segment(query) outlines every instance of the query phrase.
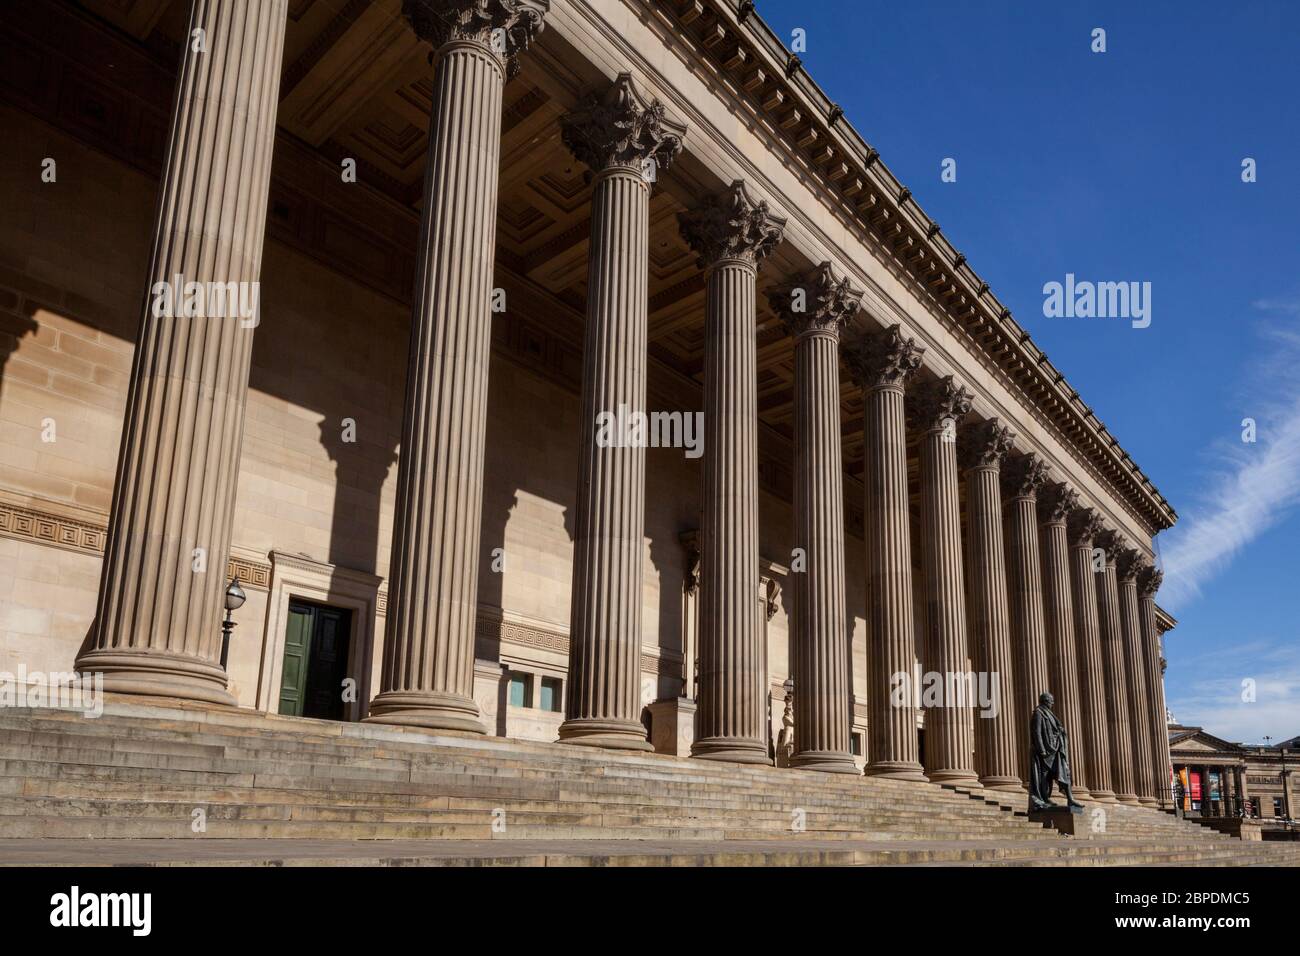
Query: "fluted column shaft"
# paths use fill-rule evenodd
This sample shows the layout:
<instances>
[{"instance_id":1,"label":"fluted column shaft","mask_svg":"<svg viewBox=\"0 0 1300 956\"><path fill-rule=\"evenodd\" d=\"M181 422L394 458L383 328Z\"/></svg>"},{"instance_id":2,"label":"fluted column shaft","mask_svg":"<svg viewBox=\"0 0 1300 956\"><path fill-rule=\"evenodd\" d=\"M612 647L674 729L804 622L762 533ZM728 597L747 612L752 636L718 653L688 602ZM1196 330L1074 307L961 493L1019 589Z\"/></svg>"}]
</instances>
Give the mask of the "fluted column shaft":
<instances>
[{"instance_id":1,"label":"fluted column shaft","mask_svg":"<svg viewBox=\"0 0 1300 956\"><path fill-rule=\"evenodd\" d=\"M582 388L582 415L565 722L558 728L562 742L644 750L652 749L639 719L645 467L645 443L622 431L646 411L649 183L645 163L666 163L680 148L679 126L669 132L653 107L642 99L629 74L623 74L603 93L589 97L562 120L564 138L577 157L594 169Z\"/></svg>"},{"instance_id":2,"label":"fluted column shaft","mask_svg":"<svg viewBox=\"0 0 1300 956\"><path fill-rule=\"evenodd\" d=\"M1105 688L1112 784L1119 802L1138 804L1134 778L1133 729L1130 722L1128 679L1123 644L1123 636L1116 567L1117 548L1107 548L1106 570L1098 576L1098 612L1101 634ZM1108 534L1108 542L1115 536Z\"/></svg>"},{"instance_id":3,"label":"fluted column shaft","mask_svg":"<svg viewBox=\"0 0 1300 956\"><path fill-rule=\"evenodd\" d=\"M1017 774L1027 787L1029 779L1029 749L1027 745L1029 720L1041 694L1052 690L1048 661L1048 649L1037 512L1037 490L1045 479L1045 469L1034 455L1023 455L1010 465L1004 465L1004 490L1008 495L1003 504L1003 512L1009 585L1009 608L1011 624L1013 668L1012 695L1006 703L1012 712ZM1058 714L1065 718L1063 694L1056 692ZM1067 733L1075 729L1067 724Z\"/></svg>"},{"instance_id":4,"label":"fluted column shaft","mask_svg":"<svg viewBox=\"0 0 1300 956\"><path fill-rule=\"evenodd\" d=\"M472 694L491 326L491 308L503 89L510 60L499 47L500 35L513 45L519 32L540 30L540 14L526 21L513 2L478 11L468 0L409 4L404 8L418 34L436 44L431 117L395 507L395 520L380 693L371 704L368 720L483 733ZM460 9L459 19L444 19L441 10Z\"/></svg>"},{"instance_id":5,"label":"fluted column shaft","mask_svg":"<svg viewBox=\"0 0 1300 956\"><path fill-rule=\"evenodd\" d=\"M649 186L637 170L616 169L601 173L594 184L582 393L582 434L576 519L566 720L558 735L568 742L651 749L639 720L645 458L644 444L619 442L604 448L596 440L598 415L644 414L646 398Z\"/></svg>"},{"instance_id":6,"label":"fluted column shaft","mask_svg":"<svg viewBox=\"0 0 1300 956\"><path fill-rule=\"evenodd\" d=\"M1065 513L1053 507L1054 502L1040 504L1041 558L1045 631L1048 649L1048 688L1057 700L1057 711L1069 735L1069 754L1075 796L1089 796L1092 778L1087 752L1080 684L1080 658L1077 649L1071 575L1071 560ZM1028 748L1028 723L1022 745Z\"/></svg>"},{"instance_id":7,"label":"fluted column shaft","mask_svg":"<svg viewBox=\"0 0 1300 956\"><path fill-rule=\"evenodd\" d=\"M1168 724L1163 679L1164 672L1161 649L1161 639L1157 624L1155 595L1162 581L1162 572L1148 565L1139 574L1139 616L1148 712L1146 720L1150 731L1153 791L1163 809L1172 807L1174 802L1171 787L1171 764L1168 740Z\"/></svg>"},{"instance_id":8,"label":"fluted column shaft","mask_svg":"<svg viewBox=\"0 0 1300 956\"><path fill-rule=\"evenodd\" d=\"M1131 746L1135 793L1143 806L1158 807L1158 799L1153 787L1155 776L1152 756L1154 751L1149 720L1150 709L1147 700L1145 665L1138 608L1136 552L1131 552L1121 557L1118 567L1118 585L1126 685L1128 692L1128 715L1132 736Z\"/></svg>"},{"instance_id":9,"label":"fluted column shaft","mask_svg":"<svg viewBox=\"0 0 1300 956\"><path fill-rule=\"evenodd\" d=\"M793 767L854 774L858 772L849 748L851 692L846 615L843 495L840 412L839 335L841 324L857 311L861 293L835 277L828 261L813 272L772 293L769 300L795 338L794 426L794 490L795 546L803 550L803 567L792 567L790 578L793 601L792 637L791 644L795 718Z\"/></svg>"},{"instance_id":10,"label":"fluted column shaft","mask_svg":"<svg viewBox=\"0 0 1300 956\"><path fill-rule=\"evenodd\" d=\"M726 191L680 217L682 233L706 270L704 401L705 431L700 599L700 676L693 757L752 763L768 763L766 660L759 609L756 324L757 320L756 285L758 264L781 239L784 220L770 214L764 202L754 200L739 180Z\"/></svg>"},{"instance_id":11,"label":"fluted column shaft","mask_svg":"<svg viewBox=\"0 0 1300 956\"><path fill-rule=\"evenodd\" d=\"M1093 537L1099 529L1100 521L1088 508L1071 515L1071 581L1079 671L1081 710L1081 727L1070 732L1086 754L1087 786L1093 799L1104 802L1114 802L1115 796L1107 735L1113 732L1107 714L1105 669L1098 616L1097 588L1093 554Z\"/></svg>"},{"instance_id":12,"label":"fluted column shaft","mask_svg":"<svg viewBox=\"0 0 1300 956\"><path fill-rule=\"evenodd\" d=\"M970 396L958 397L964 390L947 378L923 388L916 420L920 429L920 495L922 565L925 587L923 672L940 675L944 688L936 704L928 694L921 697L925 712L924 766L927 777L935 783L975 782L973 707L963 676L970 673L955 435L956 424L970 408Z\"/></svg>"},{"instance_id":13,"label":"fluted column shaft","mask_svg":"<svg viewBox=\"0 0 1300 956\"><path fill-rule=\"evenodd\" d=\"M765 691L759 608L756 598L759 585L756 351L756 271L752 262L730 258L714 264L707 279L705 365L705 432L701 578L700 694L697 711L697 735L692 755L747 762L766 762Z\"/></svg>"},{"instance_id":14,"label":"fluted column shaft","mask_svg":"<svg viewBox=\"0 0 1300 956\"><path fill-rule=\"evenodd\" d=\"M981 784L992 789L1021 790L1018 754L1024 744L1016 732L1015 708L1018 702L1013 689L1013 667L1001 499L1000 462L1010 444L1010 434L993 420L980 424L966 446L968 592L970 599L970 632L975 658L975 669L993 692L993 706L984 709L982 701L975 701L978 711L975 721L975 763Z\"/></svg>"},{"instance_id":15,"label":"fluted column shaft","mask_svg":"<svg viewBox=\"0 0 1300 956\"><path fill-rule=\"evenodd\" d=\"M104 672L106 690L233 704L220 663L220 633L256 311L240 315L239 297L204 317L181 317L172 309L155 309L163 284L244 284L240 292L252 306L259 283L287 6L286 0L194 0L180 72L167 156L161 180L146 296L131 374L91 649L78 658L78 670ZM201 29L205 47L196 51L188 38ZM174 306L188 294L181 288L172 290Z\"/></svg>"},{"instance_id":16,"label":"fluted column shaft","mask_svg":"<svg viewBox=\"0 0 1300 956\"><path fill-rule=\"evenodd\" d=\"M853 371L864 392L864 498L868 635L868 775L924 781L918 754L917 712L911 683L917 664L914 621L904 387L919 365L924 349L903 336L896 325L866 338L854 355Z\"/></svg>"}]
</instances>

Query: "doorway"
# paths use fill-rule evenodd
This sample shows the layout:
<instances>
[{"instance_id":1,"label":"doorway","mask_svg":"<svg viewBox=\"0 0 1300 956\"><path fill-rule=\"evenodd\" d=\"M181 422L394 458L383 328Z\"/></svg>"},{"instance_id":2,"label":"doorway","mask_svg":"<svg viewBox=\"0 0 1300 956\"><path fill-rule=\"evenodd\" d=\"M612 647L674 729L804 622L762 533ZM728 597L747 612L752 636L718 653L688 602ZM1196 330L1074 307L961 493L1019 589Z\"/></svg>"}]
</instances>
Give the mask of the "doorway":
<instances>
[{"instance_id":1,"label":"doorway","mask_svg":"<svg viewBox=\"0 0 1300 956\"><path fill-rule=\"evenodd\" d=\"M344 720L346 713L343 693L351 648L351 611L292 598L289 603L279 704L279 714L333 720Z\"/></svg>"}]
</instances>

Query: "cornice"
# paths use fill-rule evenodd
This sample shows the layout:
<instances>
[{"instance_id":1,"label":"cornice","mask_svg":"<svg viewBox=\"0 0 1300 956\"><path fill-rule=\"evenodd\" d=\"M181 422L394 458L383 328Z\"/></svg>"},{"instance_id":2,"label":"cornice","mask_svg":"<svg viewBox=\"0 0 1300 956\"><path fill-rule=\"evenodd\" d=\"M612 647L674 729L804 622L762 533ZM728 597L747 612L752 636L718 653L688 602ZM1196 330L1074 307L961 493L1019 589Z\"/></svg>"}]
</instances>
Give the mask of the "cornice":
<instances>
[{"instance_id":1,"label":"cornice","mask_svg":"<svg viewBox=\"0 0 1300 956\"><path fill-rule=\"evenodd\" d=\"M871 236L949 318L1044 414L1071 446L1094 465L1100 476L1134 508L1138 517L1154 532L1172 526L1178 518L1174 510L1101 421L1036 345L956 248L943 236L938 224L929 218L835 103L830 100L752 7L743 0L626 0L663 11L675 24L678 31L750 104L867 235Z\"/></svg>"}]
</instances>

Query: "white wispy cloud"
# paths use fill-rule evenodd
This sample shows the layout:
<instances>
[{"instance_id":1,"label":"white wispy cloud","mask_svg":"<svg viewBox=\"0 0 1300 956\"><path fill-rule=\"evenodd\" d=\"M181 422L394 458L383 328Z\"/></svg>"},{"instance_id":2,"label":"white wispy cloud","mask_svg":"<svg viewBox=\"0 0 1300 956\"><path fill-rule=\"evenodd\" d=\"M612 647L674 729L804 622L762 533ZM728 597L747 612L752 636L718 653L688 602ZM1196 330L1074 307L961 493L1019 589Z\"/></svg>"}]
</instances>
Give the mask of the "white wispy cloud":
<instances>
[{"instance_id":1,"label":"white wispy cloud","mask_svg":"<svg viewBox=\"0 0 1300 956\"><path fill-rule=\"evenodd\" d=\"M1256 419L1258 440L1253 444L1227 439L1209 450L1218 463L1209 479L1205 495L1167 535L1163 548L1164 585L1161 590L1161 604L1174 610L1200 595L1202 586L1232 561L1251 541L1288 516L1300 502L1300 330L1293 324L1263 330L1250 380L1249 393L1242 404L1243 415ZM1300 314L1300 298L1293 300L1260 300L1255 307L1277 313Z\"/></svg>"},{"instance_id":2,"label":"white wispy cloud","mask_svg":"<svg viewBox=\"0 0 1300 956\"><path fill-rule=\"evenodd\" d=\"M1300 731L1300 647L1276 639L1236 643L1179 662L1176 679L1168 688L1168 708L1181 723L1203 727L1212 734L1234 742L1261 743L1266 734L1279 741ZM1247 679L1252 682L1251 693L1243 699Z\"/></svg>"}]
</instances>

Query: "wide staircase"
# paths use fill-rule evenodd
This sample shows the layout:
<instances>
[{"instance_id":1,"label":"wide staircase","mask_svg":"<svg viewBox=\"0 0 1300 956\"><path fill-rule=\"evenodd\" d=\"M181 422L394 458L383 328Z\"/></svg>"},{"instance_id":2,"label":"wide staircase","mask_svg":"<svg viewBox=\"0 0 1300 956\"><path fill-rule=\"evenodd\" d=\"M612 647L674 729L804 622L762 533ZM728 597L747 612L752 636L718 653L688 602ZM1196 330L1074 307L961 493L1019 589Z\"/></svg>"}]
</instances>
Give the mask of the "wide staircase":
<instances>
[{"instance_id":1,"label":"wide staircase","mask_svg":"<svg viewBox=\"0 0 1300 956\"><path fill-rule=\"evenodd\" d=\"M665 865L702 864L1297 865L1300 846L1243 842L1149 809L1107 806L1104 832L1089 839L1067 837L1027 820L1023 796L851 776L714 763L650 754L613 753L571 746L116 700L95 720L67 710L0 709L0 864L402 864Z\"/></svg>"}]
</instances>

